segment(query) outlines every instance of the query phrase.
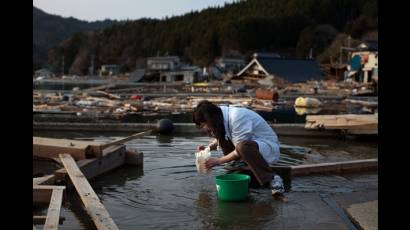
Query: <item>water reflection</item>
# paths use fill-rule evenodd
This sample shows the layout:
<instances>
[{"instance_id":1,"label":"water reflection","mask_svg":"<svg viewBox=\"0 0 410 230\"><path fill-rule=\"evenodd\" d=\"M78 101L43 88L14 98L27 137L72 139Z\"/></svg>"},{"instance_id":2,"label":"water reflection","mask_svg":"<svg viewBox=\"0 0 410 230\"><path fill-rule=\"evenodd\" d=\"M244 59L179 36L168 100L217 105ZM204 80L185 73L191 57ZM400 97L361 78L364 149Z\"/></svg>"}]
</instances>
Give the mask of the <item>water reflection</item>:
<instances>
[{"instance_id":1,"label":"water reflection","mask_svg":"<svg viewBox=\"0 0 410 230\"><path fill-rule=\"evenodd\" d=\"M322 109L320 107L316 108L312 108L300 107L295 107L295 112L299 115L301 116L309 114L318 114Z\"/></svg>"},{"instance_id":2,"label":"water reflection","mask_svg":"<svg viewBox=\"0 0 410 230\"><path fill-rule=\"evenodd\" d=\"M173 142L173 140L174 136L170 135L156 135L156 140L157 138L158 143L163 144L169 144Z\"/></svg>"}]
</instances>

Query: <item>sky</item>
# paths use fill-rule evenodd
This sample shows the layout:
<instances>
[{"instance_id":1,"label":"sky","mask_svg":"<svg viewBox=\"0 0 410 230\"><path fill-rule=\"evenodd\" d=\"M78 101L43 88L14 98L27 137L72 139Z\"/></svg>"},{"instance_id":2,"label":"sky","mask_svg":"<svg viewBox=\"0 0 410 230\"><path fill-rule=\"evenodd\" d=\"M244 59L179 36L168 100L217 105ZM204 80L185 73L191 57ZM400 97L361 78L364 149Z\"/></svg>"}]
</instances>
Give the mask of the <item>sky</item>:
<instances>
[{"instance_id":1,"label":"sky","mask_svg":"<svg viewBox=\"0 0 410 230\"><path fill-rule=\"evenodd\" d=\"M34 6L48 13L66 17L73 17L81 20L92 21L108 19L124 20L127 19L133 20L143 18L155 18L160 19L166 16L170 17L184 14L189 12L192 10L197 11L212 6L223 6L225 2L230 3L234 2L236 0L33 0L33 6Z\"/></svg>"}]
</instances>

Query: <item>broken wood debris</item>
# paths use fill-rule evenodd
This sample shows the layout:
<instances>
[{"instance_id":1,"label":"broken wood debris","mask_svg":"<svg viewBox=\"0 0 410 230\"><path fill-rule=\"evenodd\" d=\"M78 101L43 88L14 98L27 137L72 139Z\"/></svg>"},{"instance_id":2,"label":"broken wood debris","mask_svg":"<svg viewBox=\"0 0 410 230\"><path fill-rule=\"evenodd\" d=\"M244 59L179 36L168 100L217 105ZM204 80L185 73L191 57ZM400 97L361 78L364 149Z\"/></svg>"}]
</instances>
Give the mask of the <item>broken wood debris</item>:
<instances>
[{"instance_id":1,"label":"broken wood debris","mask_svg":"<svg viewBox=\"0 0 410 230\"><path fill-rule=\"evenodd\" d=\"M90 216L94 223L97 229L118 229L118 228L110 216L108 212L102 204L97 195L92 188L72 157L68 154L60 154L59 156L64 165L67 172L82 201L87 212Z\"/></svg>"},{"instance_id":2,"label":"broken wood debris","mask_svg":"<svg viewBox=\"0 0 410 230\"><path fill-rule=\"evenodd\" d=\"M118 229L90 185L87 180L120 166L124 164L129 164L142 166L143 162L142 158L143 154L137 150L126 150L125 142L150 134L152 129L126 137L117 139L107 143L101 143L94 141L83 141L63 139L55 139L49 138L45 139L33 137L33 145L42 145L47 151L43 149L42 156L54 160L56 152L57 153L61 163L64 167L54 172L54 174L33 178L33 205L49 204L49 208L47 217L41 216L33 216L33 228L35 228L34 224L45 224L45 229L57 229L58 225L64 219L59 217L62 199L62 189L74 186L80 196L86 210L92 219L98 229ZM77 163L71 155L78 156L78 151L71 152L72 148L82 150L81 153L85 155L85 149L96 149L101 152L99 156L93 156L93 158L85 159L80 156ZM60 183L65 182L65 186L58 186L52 185L57 182ZM51 146L59 148L46 149ZM34 150L33 156L37 155ZM69 154L64 151L70 152Z\"/></svg>"}]
</instances>

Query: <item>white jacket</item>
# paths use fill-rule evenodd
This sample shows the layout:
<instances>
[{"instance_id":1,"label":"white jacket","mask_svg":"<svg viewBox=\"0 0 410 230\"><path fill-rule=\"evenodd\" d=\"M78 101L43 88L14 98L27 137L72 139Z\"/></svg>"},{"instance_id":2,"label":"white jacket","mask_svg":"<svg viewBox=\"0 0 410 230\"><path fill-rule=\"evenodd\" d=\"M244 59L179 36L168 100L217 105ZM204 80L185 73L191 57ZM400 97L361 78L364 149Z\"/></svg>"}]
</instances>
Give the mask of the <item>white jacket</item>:
<instances>
[{"instance_id":1,"label":"white jacket","mask_svg":"<svg viewBox=\"0 0 410 230\"><path fill-rule=\"evenodd\" d=\"M258 145L259 151L267 163L270 164L276 163L279 159L280 153L280 147L278 139L276 134L273 130L268 124L260 115L253 111L246 108L227 106L220 106L223 114L225 128L226 134L225 138L228 136L235 146L240 142L246 140L251 141L255 141Z\"/></svg>"}]
</instances>

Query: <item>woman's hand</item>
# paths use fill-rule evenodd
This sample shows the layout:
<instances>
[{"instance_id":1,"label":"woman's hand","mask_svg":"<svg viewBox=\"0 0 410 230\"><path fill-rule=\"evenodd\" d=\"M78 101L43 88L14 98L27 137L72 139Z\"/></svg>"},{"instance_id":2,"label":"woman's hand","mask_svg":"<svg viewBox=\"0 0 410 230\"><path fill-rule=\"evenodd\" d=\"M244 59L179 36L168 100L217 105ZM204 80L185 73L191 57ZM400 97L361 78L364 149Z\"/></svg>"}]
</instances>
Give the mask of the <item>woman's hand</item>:
<instances>
[{"instance_id":1,"label":"woman's hand","mask_svg":"<svg viewBox=\"0 0 410 230\"><path fill-rule=\"evenodd\" d=\"M211 157L207 159L205 163L205 165L208 170L215 166L220 165L221 163L219 159L220 158L215 158Z\"/></svg>"},{"instance_id":2,"label":"woman's hand","mask_svg":"<svg viewBox=\"0 0 410 230\"><path fill-rule=\"evenodd\" d=\"M196 149L198 151L204 150L206 147L202 145L198 145Z\"/></svg>"}]
</instances>

